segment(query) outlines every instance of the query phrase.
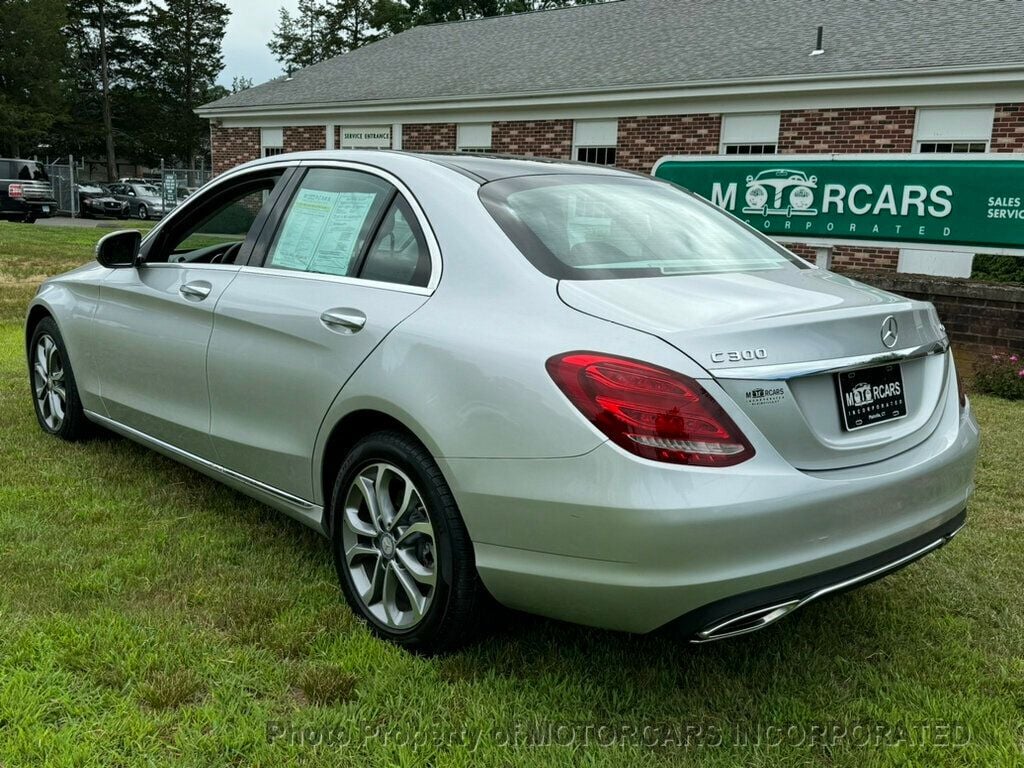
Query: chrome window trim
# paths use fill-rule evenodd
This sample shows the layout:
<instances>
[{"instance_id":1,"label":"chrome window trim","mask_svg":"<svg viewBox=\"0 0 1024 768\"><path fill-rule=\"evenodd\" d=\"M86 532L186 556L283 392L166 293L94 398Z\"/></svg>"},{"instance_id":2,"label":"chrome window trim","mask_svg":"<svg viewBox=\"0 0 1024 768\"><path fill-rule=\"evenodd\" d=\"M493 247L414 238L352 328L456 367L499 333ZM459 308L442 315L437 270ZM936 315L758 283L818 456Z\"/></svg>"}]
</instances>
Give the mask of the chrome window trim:
<instances>
[{"instance_id":1,"label":"chrome window trim","mask_svg":"<svg viewBox=\"0 0 1024 768\"><path fill-rule=\"evenodd\" d=\"M307 500L235 471L166 442L94 411L85 411L86 416L91 420L135 439L150 446L169 452L182 459L200 466L209 471L229 478L295 506L303 510L311 511L317 509L317 505Z\"/></svg>"},{"instance_id":2,"label":"chrome window trim","mask_svg":"<svg viewBox=\"0 0 1024 768\"><path fill-rule=\"evenodd\" d=\"M404 288L408 292L416 292L425 291L425 295L431 295L439 283L443 267L440 246L429 220L416 197L404 182L393 174L377 166L351 161L323 159L303 159L298 165L303 168L333 168L368 173L384 180L395 187L409 205L426 240L431 262L431 275L425 288L367 280L360 278L341 278L347 281L353 281L357 284L366 284L374 287L389 286L393 289ZM274 269L267 267L258 267L258 269ZM313 276L317 273L305 273Z\"/></svg>"},{"instance_id":3,"label":"chrome window trim","mask_svg":"<svg viewBox=\"0 0 1024 768\"><path fill-rule=\"evenodd\" d=\"M872 366L946 353L950 345L947 338L919 346L878 354L854 356L817 361L721 369L707 369L716 379L734 379L768 381L789 379Z\"/></svg>"},{"instance_id":4,"label":"chrome window trim","mask_svg":"<svg viewBox=\"0 0 1024 768\"><path fill-rule=\"evenodd\" d=\"M342 284L406 293L424 296L429 296L433 293L433 289L429 287L411 286L399 283L395 283L306 271L247 265L241 267L240 271L246 274L309 280Z\"/></svg>"},{"instance_id":5,"label":"chrome window trim","mask_svg":"<svg viewBox=\"0 0 1024 768\"><path fill-rule=\"evenodd\" d=\"M234 264L191 263L189 262L144 262L137 268L146 270L153 269L181 268L198 269L203 269L225 271L238 271L242 265Z\"/></svg>"}]
</instances>

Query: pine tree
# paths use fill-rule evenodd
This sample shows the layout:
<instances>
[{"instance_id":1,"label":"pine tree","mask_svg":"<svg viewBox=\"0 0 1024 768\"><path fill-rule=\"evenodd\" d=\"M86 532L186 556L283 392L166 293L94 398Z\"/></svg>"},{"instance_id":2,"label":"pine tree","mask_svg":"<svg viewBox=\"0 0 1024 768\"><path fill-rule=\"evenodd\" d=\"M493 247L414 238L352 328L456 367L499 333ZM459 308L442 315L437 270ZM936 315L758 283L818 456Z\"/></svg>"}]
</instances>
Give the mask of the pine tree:
<instances>
[{"instance_id":1,"label":"pine tree","mask_svg":"<svg viewBox=\"0 0 1024 768\"><path fill-rule=\"evenodd\" d=\"M90 107L98 101L106 159L108 180L115 180L117 175L114 117L114 101L128 91L134 79L134 69L140 59L141 49L140 33L141 23L140 7L142 0L68 0L68 23L65 30L71 53L72 74L80 84L74 93L75 111L79 114L91 112Z\"/></svg>"},{"instance_id":2,"label":"pine tree","mask_svg":"<svg viewBox=\"0 0 1024 768\"><path fill-rule=\"evenodd\" d=\"M230 13L227 5L219 0L162 0L160 5L151 0L146 8L144 20L145 42L143 54L145 81L139 86L150 95L144 100L150 104L156 120L151 122L151 149L193 168L196 154L204 145L207 134L206 122L194 113L196 107L210 100L215 81L223 67L222 43Z\"/></svg>"},{"instance_id":3,"label":"pine tree","mask_svg":"<svg viewBox=\"0 0 1024 768\"><path fill-rule=\"evenodd\" d=\"M61 31L66 16L62 0L0 0L0 154L30 155L64 111L60 82L65 52Z\"/></svg>"},{"instance_id":4,"label":"pine tree","mask_svg":"<svg viewBox=\"0 0 1024 768\"><path fill-rule=\"evenodd\" d=\"M329 32L327 19L328 9L325 0L299 0L297 12L294 16L285 9L280 9L278 25L273 32L268 46L287 71L305 67L331 57L341 51L335 51L333 37Z\"/></svg>"}]
</instances>

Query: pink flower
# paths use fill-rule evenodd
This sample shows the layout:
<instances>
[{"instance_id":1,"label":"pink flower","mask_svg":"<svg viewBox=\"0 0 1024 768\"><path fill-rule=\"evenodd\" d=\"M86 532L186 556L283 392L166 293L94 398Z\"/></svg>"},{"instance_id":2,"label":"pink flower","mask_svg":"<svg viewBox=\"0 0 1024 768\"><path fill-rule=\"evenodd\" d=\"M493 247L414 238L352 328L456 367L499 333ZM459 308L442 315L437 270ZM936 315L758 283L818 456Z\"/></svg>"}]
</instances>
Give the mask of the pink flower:
<instances>
[{"instance_id":1,"label":"pink flower","mask_svg":"<svg viewBox=\"0 0 1024 768\"><path fill-rule=\"evenodd\" d=\"M1022 370L1018 371L1018 377L1024 379L1024 369L1020 369Z\"/></svg>"},{"instance_id":2,"label":"pink flower","mask_svg":"<svg viewBox=\"0 0 1024 768\"><path fill-rule=\"evenodd\" d=\"M1009 361L1013 363L1018 363L1019 359L1017 355L1012 355L1009 357Z\"/></svg>"}]
</instances>

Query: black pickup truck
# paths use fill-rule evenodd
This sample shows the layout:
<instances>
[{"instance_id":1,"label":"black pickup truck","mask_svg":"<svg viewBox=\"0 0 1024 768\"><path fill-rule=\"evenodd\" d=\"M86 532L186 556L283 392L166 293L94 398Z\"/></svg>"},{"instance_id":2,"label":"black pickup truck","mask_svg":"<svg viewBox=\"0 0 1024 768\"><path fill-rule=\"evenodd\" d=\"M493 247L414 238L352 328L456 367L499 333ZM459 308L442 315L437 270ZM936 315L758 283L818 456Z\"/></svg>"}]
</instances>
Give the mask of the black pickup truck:
<instances>
[{"instance_id":1,"label":"black pickup truck","mask_svg":"<svg viewBox=\"0 0 1024 768\"><path fill-rule=\"evenodd\" d=\"M38 218L50 217L56 213L58 207L49 178L42 164L32 160L0 158L0 219L23 221L31 224Z\"/></svg>"}]
</instances>

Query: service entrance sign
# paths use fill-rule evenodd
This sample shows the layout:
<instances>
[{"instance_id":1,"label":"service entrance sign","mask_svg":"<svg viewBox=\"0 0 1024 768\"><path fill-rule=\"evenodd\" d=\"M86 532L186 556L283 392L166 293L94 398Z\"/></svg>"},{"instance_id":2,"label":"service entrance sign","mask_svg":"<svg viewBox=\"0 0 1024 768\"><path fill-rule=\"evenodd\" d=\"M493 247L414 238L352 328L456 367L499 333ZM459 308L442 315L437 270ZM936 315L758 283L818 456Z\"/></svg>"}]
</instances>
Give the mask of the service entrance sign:
<instances>
[{"instance_id":1,"label":"service entrance sign","mask_svg":"<svg viewBox=\"0 0 1024 768\"><path fill-rule=\"evenodd\" d=\"M352 148L364 148L387 149L391 147L391 126L386 124L381 126L343 126L341 133L341 148L345 149Z\"/></svg>"},{"instance_id":2,"label":"service entrance sign","mask_svg":"<svg viewBox=\"0 0 1024 768\"><path fill-rule=\"evenodd\" d=\"M665 157L655 167L654 176L674 182L702 196L766 234L783 238L825 238L989 247L1004 249L1024 248L1024 158L1017 156L924 156L920 155L854 156L778 156L743 157Z\"/></svg>"}]
</instances>

